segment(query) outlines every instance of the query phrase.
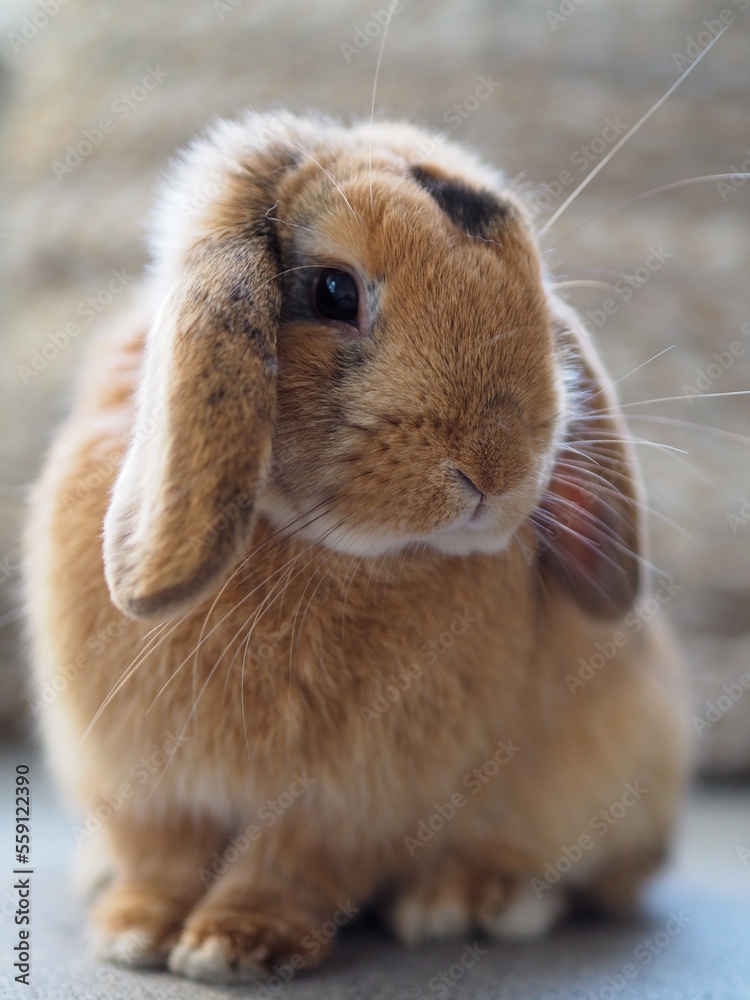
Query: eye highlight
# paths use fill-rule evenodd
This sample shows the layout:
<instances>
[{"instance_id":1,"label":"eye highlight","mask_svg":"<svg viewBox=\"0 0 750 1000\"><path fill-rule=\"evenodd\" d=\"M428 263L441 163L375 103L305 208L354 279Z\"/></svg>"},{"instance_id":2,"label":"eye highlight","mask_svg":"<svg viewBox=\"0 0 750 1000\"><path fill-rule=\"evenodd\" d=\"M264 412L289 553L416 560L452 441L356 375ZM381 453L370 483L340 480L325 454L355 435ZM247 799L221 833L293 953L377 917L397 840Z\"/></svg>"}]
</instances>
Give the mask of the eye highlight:
<instances>
[{"instance_id":1,"label":"eye highlight","mask_svg":"<svg viewBox=\"0 0 750 1000\"><path fill-rule=\"evenodd\" d=\"M347 272L339 269L328 268L320 270L314 277L312 284L312 300L316 313L324 319L336 322L343 322L357 327L359 314L359 292L356 280Z\"/></svg>"}]
</instances>

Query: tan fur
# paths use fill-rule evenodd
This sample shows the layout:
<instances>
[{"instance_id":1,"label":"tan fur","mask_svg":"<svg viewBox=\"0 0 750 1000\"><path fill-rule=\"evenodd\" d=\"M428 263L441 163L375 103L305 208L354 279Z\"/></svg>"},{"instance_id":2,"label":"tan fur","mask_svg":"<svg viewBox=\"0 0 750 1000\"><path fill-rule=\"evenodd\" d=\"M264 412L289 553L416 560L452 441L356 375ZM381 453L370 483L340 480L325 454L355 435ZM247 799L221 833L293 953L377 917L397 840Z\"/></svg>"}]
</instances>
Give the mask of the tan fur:
<instances>
[{"instance_id":1,"label":"tan fur","mask_svg":"<svg viewBox=\"0 0 750 1000\"><path fill-rule=\"evenodd\" d=\"M637 473L616 411L598 416L611 446L599 447L584 491L609 481L629 528L603 544L609 569L592 560L589 570L614 596L611 604L545 561L530 521L573 427L564 364L597 383L596 410L615 406L614 395L576 318L545 291L539 253L519 205L490 172L451 146L426 163L418 151L419 132L400 126L353 130L298 121L257 140L265 119L224 127L193 154L194 165L220 147L225 179L208 209L161 242L157 288L165 303L151 329L103 330L72 416L58 436L35 494L27 539L27 576L37 681L52 686L63 668L78 663L53 705L41 707L42 727L59 780L83 811L102 809L117 876L92 913L106 953L120 961L166 961L184 975L237 979L302 955L300 968L312 968L328 951L309 936L339 912L378 902L389 912L430 912L447 901L470 924L488 926L516 894L591 828L591 819L620 799L628 781L647 789L562 882L602 899L623 897L622 870L640 881L669 841L686 769L681 694L672 644L654 625L628 630L621 620L637 595L637 565L620 551L639 544ZM378 326L356 346L331 325L283 318L293 268L313 263L356 271L379 288ZM495 196L506 208L480 237L466 233L409 174L413 165ZM455 468L471 477L491 506L486 529L444 533L468 508ZM573 695L565 680L619 629L628 641L596 676ZM457 792L465 802L428 842L409 849L407 841ZM476 792L463 780L498 751L503 762ZM126 931L142 935L128 959L115 945ZM252 136L227 166L226 148L244 129ZM236 839L254 825L261 833L238 851ZM260 812L287 792L288 808ZM219 856L233 859L205 882ZM105 551L110 598L100 548L105 516Z\"/></svg>"}]
</instances>

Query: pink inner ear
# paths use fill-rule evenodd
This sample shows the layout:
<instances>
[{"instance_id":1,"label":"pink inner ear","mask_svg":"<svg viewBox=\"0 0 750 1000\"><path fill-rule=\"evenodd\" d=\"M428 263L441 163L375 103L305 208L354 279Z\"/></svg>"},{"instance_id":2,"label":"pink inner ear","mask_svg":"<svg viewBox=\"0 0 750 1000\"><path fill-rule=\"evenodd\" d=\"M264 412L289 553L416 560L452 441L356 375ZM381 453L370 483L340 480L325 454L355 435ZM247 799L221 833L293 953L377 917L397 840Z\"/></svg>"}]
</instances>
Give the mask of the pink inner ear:
<instances>
[{"instance_id":1,"label":"pink inner ear","mask_svg":"<svg viewBox=\"0 0 750 1000\"><path fill-rule=\"evenodd\" d=\"M545 545L566 554L572 571L592 570L596 555L595 547L598 533L594 509L596 498L579 484L570 481L570 472L563 481L554 476L548 489L548 494L540 508L554 519L545 530Z\"/></svg>"},{"instance_id":2,"label":"pink inner ear","mask_svg":"<svg viewBox=\"0 0 750 1000\"><path fill-rule=\"evenodd\" d=\"M639 575L634 520L626 498L611 490L601 497L594 484L590 487L574 480L575 471L567 468L564 475L553 474L546 496L539 508L545 514L540 533L540 562L586 611L603 618L613 617L627 610L636 596Z\"/></svg>"}]
</instances>

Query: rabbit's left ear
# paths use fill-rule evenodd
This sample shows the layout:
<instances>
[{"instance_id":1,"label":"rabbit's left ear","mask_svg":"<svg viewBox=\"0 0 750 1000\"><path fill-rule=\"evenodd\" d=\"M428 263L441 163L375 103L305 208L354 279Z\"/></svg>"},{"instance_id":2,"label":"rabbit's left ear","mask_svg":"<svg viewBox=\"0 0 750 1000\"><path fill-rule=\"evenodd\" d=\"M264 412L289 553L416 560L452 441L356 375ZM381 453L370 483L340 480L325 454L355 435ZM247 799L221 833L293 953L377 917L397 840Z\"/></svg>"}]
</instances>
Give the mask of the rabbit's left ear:
<instances>
[{"instance_id":1,"label":"rabbit's left ear","mask_svg":"<svg viewBox=\"0 0 750 1000\"><path fill-rule=\"evenodd\" d=\"M618 408L614 387L604 372L588 336L572 310L558 302L552 304L561 359L566 376L570 416L565 439L561 444L549 485L535 518L539 537L538 551L541 565L584 611L598 618L609 619L621 616L631 607L640 589L644 546L641 515L642 497L636 461L628 430Z\"/></svg>"},{"instance_id":2,"label":"rabbit's left ear","mask_svg":"<svg viewBox=\"0 0 750 1000\"><path fill-rule=\"evenodd\" d=\"M104 557L106 577L114 604L132 617L166 616L190 607L220 581L243 546L251 529L256 496L268 472L276 404L276 338L281 304L273 242L260 221L252 225L246 221L239 232L225 226L196 240L183 256L174 283L149 331L134 435L118 477L104 525Z\"/></svg>"}]
</instances>

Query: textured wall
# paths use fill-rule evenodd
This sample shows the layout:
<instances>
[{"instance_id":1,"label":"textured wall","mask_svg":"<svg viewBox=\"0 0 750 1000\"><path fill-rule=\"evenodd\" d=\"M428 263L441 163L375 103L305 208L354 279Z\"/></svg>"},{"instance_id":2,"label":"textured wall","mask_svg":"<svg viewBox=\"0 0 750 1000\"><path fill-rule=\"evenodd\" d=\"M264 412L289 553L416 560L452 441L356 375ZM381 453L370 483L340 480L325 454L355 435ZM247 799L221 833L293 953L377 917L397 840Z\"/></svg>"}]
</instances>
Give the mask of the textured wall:
<instances>
[{"instance_id":1,"label":"textured wall","mask_svg":"<svg viewBox=\"0 0 750 1000\"><path fill-rule=\"evenodd\" d=\"M391 22L377 93L377 113L405 116L474 146L524 183L542 223L607 151L664 94L725 21L731 26L683 85L608 165L545 237L549 263L562 280L598 283L569 286L570 301L589 313L601 350L632 415L651 492L653 562L676 582L661 593L664 608L680 630L696 682L696 715L706 717L706 706L750 668L750 446L738 436L750 433L750 397L707 398L707 393L750 389L750 295L748 284L750 185L710 183L671 191L594 219L648 189L690 177L750 168L748 109L750 22L746 1L557 0L517 3L484 0L404 1ZM5 196L0 216L4 358L0 402L2 461L0 703L13 713L19 665L17 541L25 486L33 476L53 425L68 405L83 344L96 324L122 309L144 261L142 230L156 177L173 151L214 115L279 104L368 116L380 38L377 19L386 1L198 2L181 6L158 0L105 4L72 0L49 17L33 2L5 4L0 19L2 53L0 151ZM726 695L697 742L703 760L750 764L750 691L735 705ZM640 405L641 401L682 395L689 384L704 398ZM65 150L87 138L92 150L78 161Z\"/></svg>"}]
</instances>

